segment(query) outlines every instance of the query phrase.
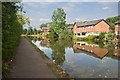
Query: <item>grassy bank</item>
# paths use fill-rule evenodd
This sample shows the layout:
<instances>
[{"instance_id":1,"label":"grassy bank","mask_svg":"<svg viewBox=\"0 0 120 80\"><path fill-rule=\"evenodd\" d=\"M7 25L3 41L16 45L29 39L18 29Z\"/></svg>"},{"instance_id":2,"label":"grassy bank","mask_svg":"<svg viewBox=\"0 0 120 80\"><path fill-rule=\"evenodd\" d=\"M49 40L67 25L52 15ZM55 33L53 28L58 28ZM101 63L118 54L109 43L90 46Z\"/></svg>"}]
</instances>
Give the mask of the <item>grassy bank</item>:
<instances>
[{"instance_id":1,"label":"grassy bank","mask_svg":"<svg viewBox=\"0 0 120 80\"><path fill-rule=\"evenodd\" d=\"M65 78L67 80L72 80L73 78L69 75L58 65L53 61L50 59L48 59L50 58L46 56L43 51L41 51L36 45L35 46L27 36L26 38L34 47L40 54L41 57L45 60L46 64L52 71L57 78Z\"/></svg>"}]
</instances>

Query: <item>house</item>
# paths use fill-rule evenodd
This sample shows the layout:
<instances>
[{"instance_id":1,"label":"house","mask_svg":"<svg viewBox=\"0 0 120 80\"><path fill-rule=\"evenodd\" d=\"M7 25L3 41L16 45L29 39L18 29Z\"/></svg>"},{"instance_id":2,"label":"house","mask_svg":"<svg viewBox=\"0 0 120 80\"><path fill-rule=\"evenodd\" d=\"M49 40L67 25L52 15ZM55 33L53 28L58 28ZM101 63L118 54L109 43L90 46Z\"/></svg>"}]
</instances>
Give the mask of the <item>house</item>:
<instances>
[{"instance_id":1,"label":"house","mask_svg":"<svg viewBox=\"0 0 120 80\"><path fill-rule=\"evenodd\" d=\"M44 34L49 34L50 32L50 28L48 27L42 27L41 29L41 33Z\"/></svg>"},{"instance_id":2,"label":"house","mask_svg":"<svg viewBox=\"0 0 120 80\"><path fill-rule=\"evenodd\" d=\"M110 27L108 23L103 19L99 19L101 20L95 20L87 22L75 22L73 28L74 36L79 37L85 37L89 35L99 35L100 32L109 32L109 27Z\"/></svg>"},{"instance_id":3,"label":"house","mask_svg":"<svg viewBox=\"0 0 120 80\"><path fill-rule=\"evenodd\" d=\"M73 30L73 26L68 26L67 29L72 31Z\"/></svg>"},{"instance_id":4,"label":"house","mask_svg":"<svg viewBox=\"0 0 120 80\"><path fill-rule=\"evenodd\" d=\"M120 35L120 21L119 19L116 23L115 21L115 35L118 40L118 36Z\"/></svg>"}]
</instances>

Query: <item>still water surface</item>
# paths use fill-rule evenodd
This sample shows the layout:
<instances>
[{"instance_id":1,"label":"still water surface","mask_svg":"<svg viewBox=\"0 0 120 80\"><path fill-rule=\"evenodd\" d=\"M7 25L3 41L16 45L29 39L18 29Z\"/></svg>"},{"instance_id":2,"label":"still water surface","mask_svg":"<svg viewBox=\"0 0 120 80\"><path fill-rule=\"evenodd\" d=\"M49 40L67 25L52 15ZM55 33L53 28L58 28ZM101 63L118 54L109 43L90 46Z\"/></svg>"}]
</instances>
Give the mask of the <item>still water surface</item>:
<instances>
[{"instance_id":1,"label":"still water surface","mask_svg":"<svg viewBox=\"0 0 120 80\"><path fill-rule=\"evenodd\" d=\"M32 42L33 43L42 51L52 60L54 60L56 63L57 64L61 66L67 73L75 78L117 78L118 76L118 63L120 59L119 54L120 56L120 53L119 46L112 43L97 43L89 41L86 42L82 41L78 41L68 40L70 41L60 40L53 41L46 39L48 38L39 38L33 37L35 38L31 38Z\"/></svg>"}]
</instances>

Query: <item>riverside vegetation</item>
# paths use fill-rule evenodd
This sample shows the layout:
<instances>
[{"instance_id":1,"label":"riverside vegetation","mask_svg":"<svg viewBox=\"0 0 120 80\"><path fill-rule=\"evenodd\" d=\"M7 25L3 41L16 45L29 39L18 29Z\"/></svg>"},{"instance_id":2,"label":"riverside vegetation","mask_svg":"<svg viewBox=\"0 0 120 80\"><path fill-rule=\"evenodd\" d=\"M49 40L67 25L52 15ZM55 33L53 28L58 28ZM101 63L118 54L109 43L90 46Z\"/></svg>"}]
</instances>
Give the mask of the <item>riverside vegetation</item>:
<instances>
[{"instance_id":1,"label":"riverside vegetation","mask_svg":"<svg viewBox=\"0 0 120 80\"><path fill-rule=\"evenodd\" d=\"M11 2L3 2L2 5L2 73L3 77L5 77L9 71L8 66L8 64L10 60L15 54L14 50L19 43L20 37L22 33L23 29L23 25L27 23L30 24L29 17L25 17L24 15L25 11L23 9L23 5L21 3Z\"/></svg>"}]
</instances>

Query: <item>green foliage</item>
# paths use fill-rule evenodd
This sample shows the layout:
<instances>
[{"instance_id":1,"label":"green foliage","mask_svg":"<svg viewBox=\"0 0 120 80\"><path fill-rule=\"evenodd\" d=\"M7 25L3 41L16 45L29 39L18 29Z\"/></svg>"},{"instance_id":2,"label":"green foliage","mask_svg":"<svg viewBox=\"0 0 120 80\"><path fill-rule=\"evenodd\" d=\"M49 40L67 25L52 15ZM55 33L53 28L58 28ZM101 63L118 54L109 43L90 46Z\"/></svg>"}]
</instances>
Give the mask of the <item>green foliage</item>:
<instances>
[{"instance_id":1,"label":"green foliage","mask_svg":"<svg viewBox=\"0 0 120 80\"><path fill-rule=\"evenodd\" d=\"M19 22L19 19L16 14L18 10L18 8L21 6L14 5L17 3L12 2L14 3L10 3L4 2L2 5L2 11L3 9L2 14L3 12L2 19L2 27L3 25L2 32L2 36L3 34L2 38L3 44L2 43L3 47L2 45L3 57L2 56L3 60L10 59L12 57L13 53L13 51L18 42L19 39L22 32L22 27L24 25Z\"/></svg>"},{"instance_id":2,"label":"green foliage","mask_svg":"<svg viewBox=\"0 0 120 80\"><path fill-rule=\"evenodd\" d=\"M49 23L44 23L40 25L40 28L44 27L51 26L51 22L47 22Z\"/></svg>"},{"instance_id":3,"label":"green foliage","mask_svg":"<svg viewBox=\"0 0 120 80\"><path fill-rule=\"evenodd\" d=\"M96 37L93 35L88 35L87 38L88 40L92 40Z\"/></svg>"},{"instance_id":4,"label":"green foliage","mask_svg":"<svg viewBox=\"0 0 120 80\"><path fill-rule=\"evenodd\" d=\"M50 32L50 33L46 35L46 37L52 40L58 39L56 38L59 37L52 32Z\"/></svg>"},{"instance_id":5,"label":"green foliage","mask_svg":"<svg viewBox=\"0 0 120 80\"><path fill-rule=\"evenodd\" d=\"M23 34L27 34L27 29L24 29L23 32Z\"/></svg>"},{"instance_id":6,"label":"green foliage","mask_svg":"<svg viewBox=\"0 0 120 80\"><path fill-rule=\"evenodd\" d=\"M56 34L59 38L59 35L62 31L63 33L63 29L64 31L66 27L65 26L66 20L65 22L66 16L66 14L62 8L57 8L57 10L54 10L52 17L52 24L50 28L51 32L53 32L55 36Z\"/></svg>"},{"instance_id":7,"label":"green foliage","mask_svg":"<svg viewBox=\"0 0 120 80\"><path fill-rule=\"evenodd\" d=\"M120 16L114 16L116 17L111 17L106 19L106 21L110 26L111 31L112 29L112 33L113 31L114 33L115 25L114 23L120 19Z\"/></svg>"},{"instance_id":8,"label":"green foliage","mask_svg":"<svg viewBox=\"0 0 120 80\"><path fill-rule=\"evenodd\" d=\"M23 13L22 10L23 12L22 8L21 3L17 3L17 4L21 4L20 5L16 5L16 3L17 2L3 2L2 5L2 52L3 68L3 76L5 76L8 71L5 65L4 65L5 63L4 62L10 59L15 54L14 51L15 48L18 44L20 37L21 34L23 30L23 26L26 22L25 21L27 20L23 20L26 18L20 13ZM20 14L20 15L18 14L19 12Z\"/></svg>"},{"instance_id":9,"label":"green foliage","mask_svg":"<svg viewBox=\"0 0 120 80\"><path fill-rule=\"evenodd\" d=\"M27 33L27 35L33 35L33 31L32 27L29 27Z\"/></svg>"},{"instance_id":10,"label":"green foliage","mask_svg":"<svg viewBox=\"0 0 120 80\"><path fill-rule=\"evenodd\" d=\"M65 24L66 27L75 25L73 24Z\"/></svg>"},{"instance_id":11,"label":"green foliage","mask_svg":"<svg viewBox=\"0 0 120 80\"><path fill-rule=\"evenodd\" d=\"M110 41L114 39L114 34L110 32L109 32L106 38L109 42Z\"/></svg>"},{"instance_id":12,"label":"green foliage","mask_svg":"<svg viewBox=\"0 0 120 80\"><path fill-rule=\"evenodd\" d=\"M99 35L99 39L102 40L104 40L105 36L105 32L101 32Z\"/></svg>"},{"instance_id":13,"label":"green foliage","mask_svg":"<svg viewBox=\"0 0 120 80\"><path fill-rule=\"evenodd\" d=\"M88 35L87 37L74 37L74 39L81 40L91 40L95 39L96 36L92 35Z\"/></svg>"},{"instance_id":14,"label":"green foliage","mask_svg":"<svg viewBox=\"0 0 120 80\"><path fill-rule=\"evenodd\" d=\"M37 33L37 29L35 27L33 30L34 35L38 34Z\"/></svg>"},{"instance_id":15,"label":"green foliage","mask_svg":"<svg viewBox=\"0 0 120 80\"><path fill-rule=\"evenodd\" d=\"M73 37L73 32L70 30L66 30L64 31L60 34L60 38L65 39L66 40L74 38Z\"/></svg>"},{"instance_id":16,"label":"green foliage","mask_svg":"<svg viewBox=\"0 0 120 80\"><path fill-rule=\"evenodd\" d=\"M42 35L41 30L37 30L37 33L41 35Z\"/></svg>"}]
</instances>

